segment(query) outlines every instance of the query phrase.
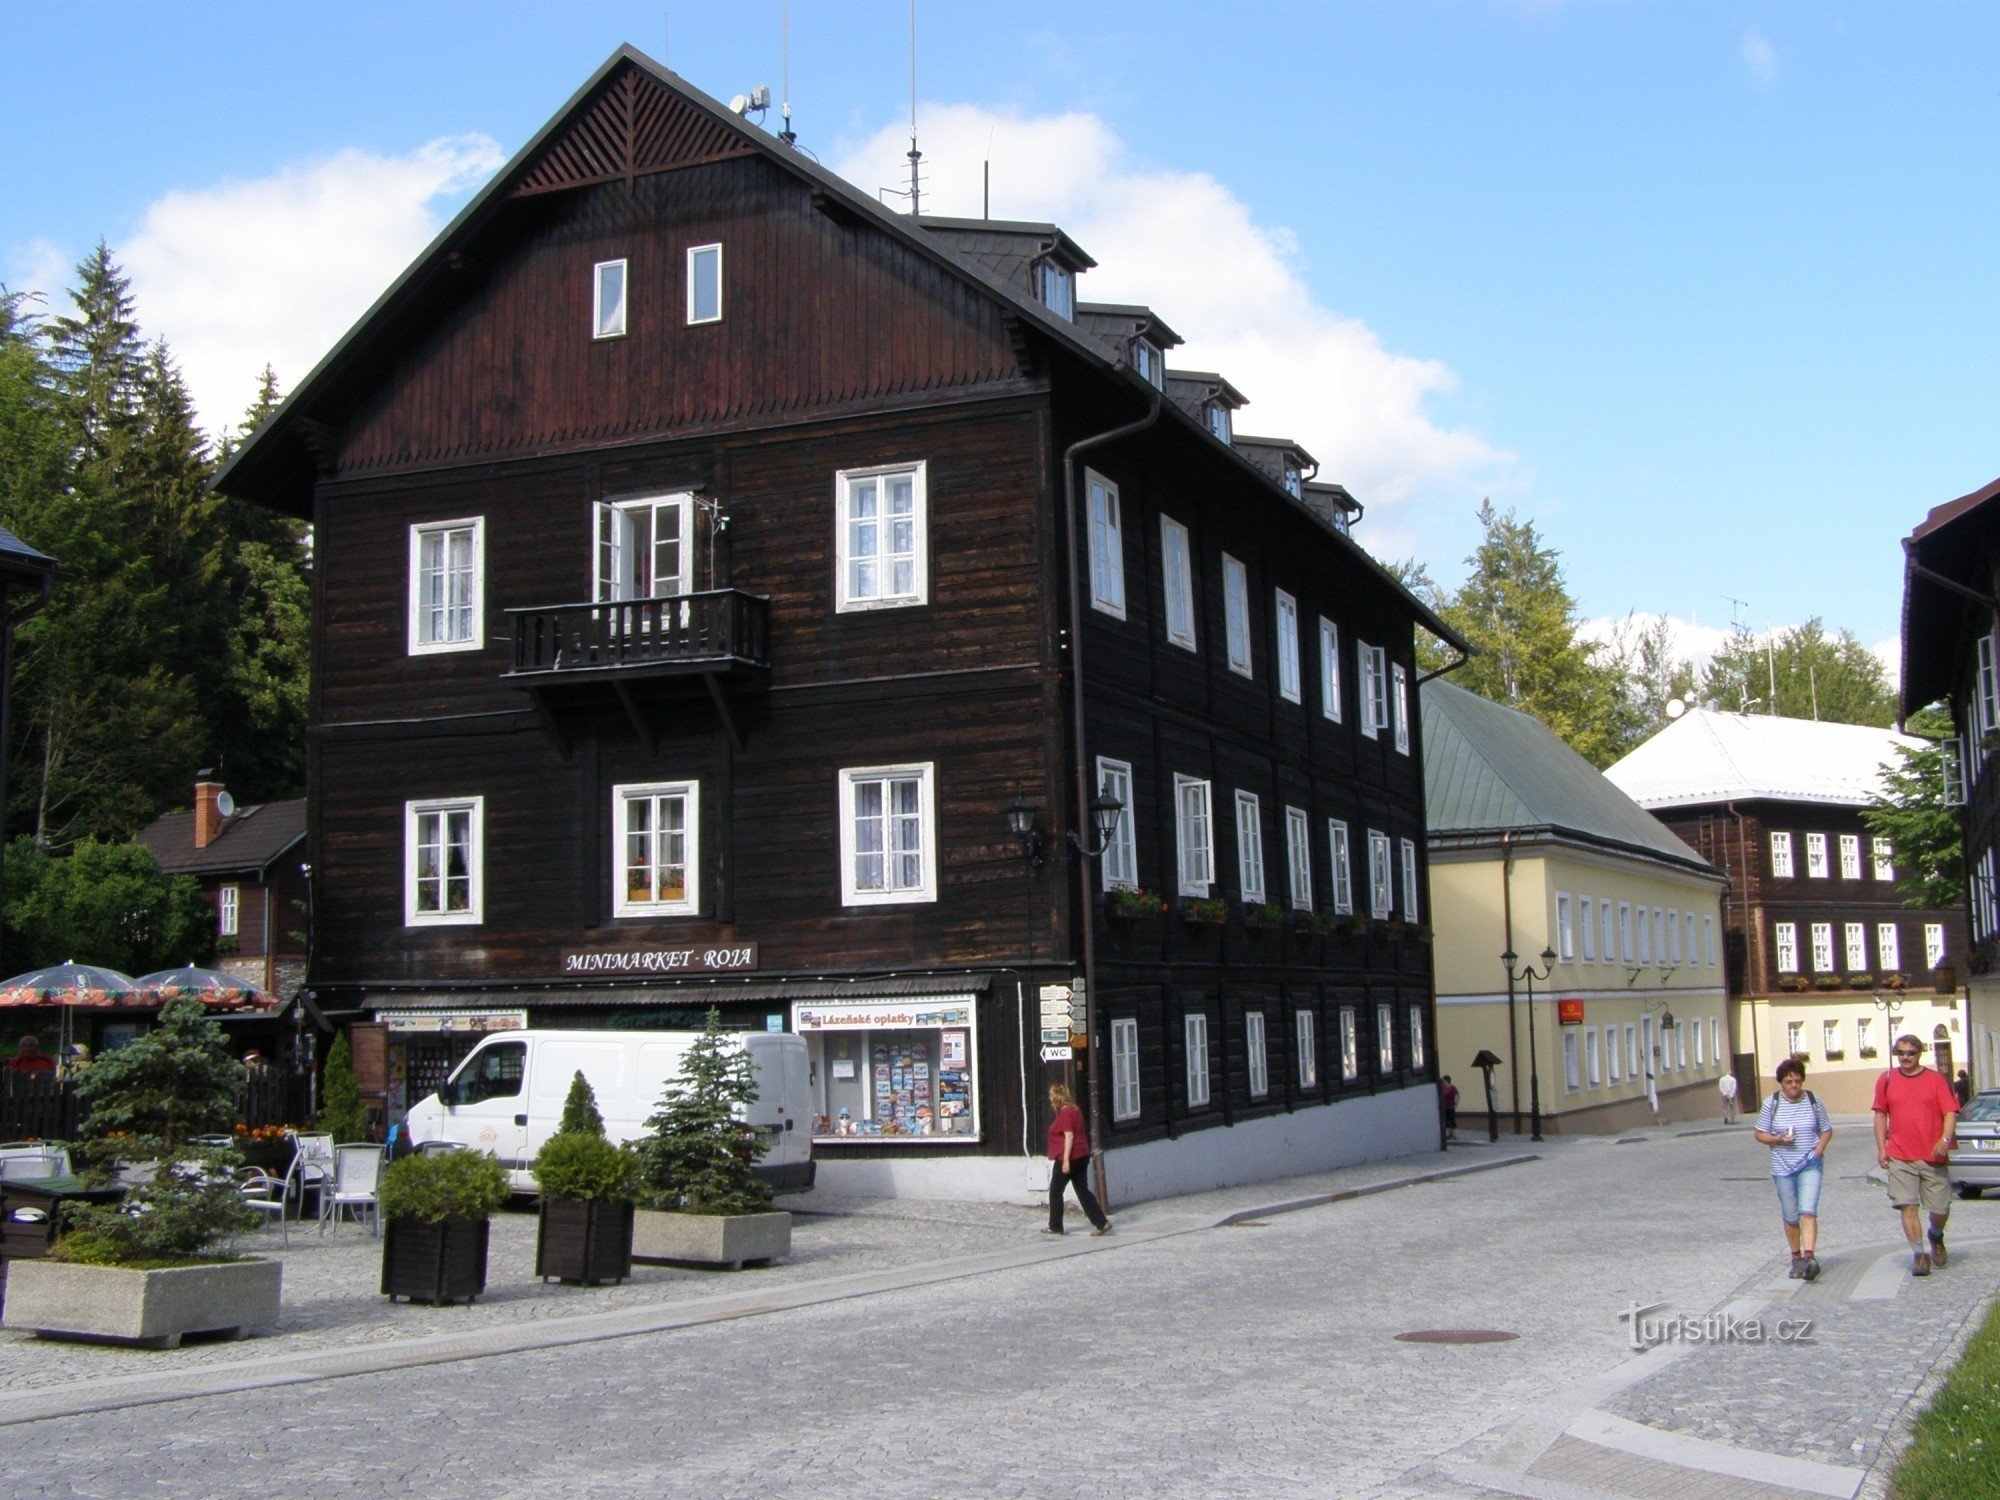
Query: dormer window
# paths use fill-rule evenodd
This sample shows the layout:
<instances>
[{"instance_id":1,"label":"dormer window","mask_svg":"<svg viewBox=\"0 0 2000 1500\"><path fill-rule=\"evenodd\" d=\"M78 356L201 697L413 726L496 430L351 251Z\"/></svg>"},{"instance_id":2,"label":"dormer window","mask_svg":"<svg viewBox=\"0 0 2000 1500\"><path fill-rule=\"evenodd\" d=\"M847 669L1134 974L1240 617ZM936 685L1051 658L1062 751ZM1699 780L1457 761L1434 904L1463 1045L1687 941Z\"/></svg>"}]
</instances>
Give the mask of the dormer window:
<instances>
[{"instance_id":1,"label":"dormer window","mask_svg":"<svg viewBox=\"0 0 2000 1500\"><path fill-rule=\"evenodd\" d=\"M1232 441L1231 413L1228 407L1219 401L1212 401L1206 406L1207 425L1211 433L1221 442L1228 443Z\"/></svg>"},{"instance_id":2,"label":"dormer window","mask_svg":"<svg viewBox=\"0 0 2000 1500\"><path fill-rule=\"evenodd\" d=\"M1132 339L1130 347L1130 364L1132 369L1156 388L1164 389L1165 379L1164 359L1161 350L1149 340L1142 337Z\"/></svg>"},{"instance_id":3,"label":"dormer window","mask_svg":"<svg viewBox=\"0 0 2000 1500\"><path fill-rule=\"evenodd\" d=\"M1287 493L1296 499L1302 499L1303 476L1300 470L1288 461L1283 468L1283 486Z\"/></svg>"},{"instance_id":4,"label":"dormer window","mask_svg":"<svg viewBox=\"0 0 2000 1500\"><path fill-rule=\"evenodd\" d=\"M625 336L627 321L627 262L621 259L597 263L594 268L593 338L598 340Z\"/></svg>"},{"instance_id":5,"label":"dormer window","mask_svg":"<svg viewBox=\"0 0 2000 1500\"><path fill-rule=\"evenodd\" d=\"M1037 264L1038 290L1041 302L1055 315L1069 321L1074 321L1074 272L1051 259L1045 258Z\"/></svg>"}]
</instances>

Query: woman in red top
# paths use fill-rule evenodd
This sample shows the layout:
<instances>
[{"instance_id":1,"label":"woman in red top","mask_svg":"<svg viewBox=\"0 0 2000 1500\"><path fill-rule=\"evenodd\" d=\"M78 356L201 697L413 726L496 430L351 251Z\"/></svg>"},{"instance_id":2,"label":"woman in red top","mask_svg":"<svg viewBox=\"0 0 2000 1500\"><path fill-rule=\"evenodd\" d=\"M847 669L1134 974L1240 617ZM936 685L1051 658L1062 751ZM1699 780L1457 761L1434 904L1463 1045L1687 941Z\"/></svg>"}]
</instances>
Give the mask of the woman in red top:
<instances>
[{"instance_id":1,"label":"woman in red top","mask_svg":"<svg viewBox=\"0 0 2000 1500\"><path fill-rule=\"evenodd\" d=\"M1112 1227L1088 1184L1089 1148L1083 1117L1068 1086L1056 1084L1049 1088L1049 1101L1056 1114L1048 1130L1048 1153L1052 1166L1049 1194L1049 1223L1045 1233L1063 1235L1064 1187L1071 1185L1097 1236L1109 1233Z\"/></svg>"}]
</instances>

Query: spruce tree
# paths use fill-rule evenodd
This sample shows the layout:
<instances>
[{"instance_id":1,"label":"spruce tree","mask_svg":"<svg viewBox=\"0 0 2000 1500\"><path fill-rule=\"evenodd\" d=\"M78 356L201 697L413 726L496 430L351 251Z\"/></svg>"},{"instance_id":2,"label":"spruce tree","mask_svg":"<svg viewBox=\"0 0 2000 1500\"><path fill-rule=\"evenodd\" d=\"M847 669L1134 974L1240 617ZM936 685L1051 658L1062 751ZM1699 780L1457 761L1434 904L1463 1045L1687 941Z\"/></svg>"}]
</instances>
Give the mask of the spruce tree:
<instances>
[{"instance_id":1,"label":"spruce tree","mask_svg":"<svg viewBox=\"0 0 2000 1500\"><path fill-rule=\"evenodd\" d=\"M559 1134L584 1134L603 1137L605 1133L603 1120L597 1105L592 1087L581 1070L577 1070L567 1095L558 1131Z\"/></svg>"},{"instance_id":2,"label":"spruce tree","mask_svg":"<svg viewBox=\"0 0 2000 1500\"><path fill-rule=\"evenodd\" d=\"M222 1030L197 999L186 996L169 1001L161 1010L155 1028L125 1046L107 1052L82 1074L75 1091L85 1110L84 1135L99 1148L117 1136L116 1151L128 1159L137 1154L176 1151L198 1135L228 1133L236 1119L246 1074L243 1065L232 1058Z\"/></svg>"},{"instance_id":3,"label":"spruce tree","mask_svg":"<svg viewBox=\"0 0 2000 1500\"><path fill-rule=\"evenodd\" d=\"M337 1035L328 1052L322 1080L321 1107L318 1123L320 1129L330 1134L336 1142L361 1141L365 1121L347 1033L343 1031Z\"/></svg>"},{"instance_id":4,"label":"spruce tree","mask_svg":"<svg viewBox=\"0 0 2000 1500\"><path fill-rule=\"evenodd\" d=\"M752 1170L768 1143L741 1115L757 1096L749 1052L720 1028L719 1012L711 1008L703 1035L687 1050L679 1075L668 1082L658 1109L645 1123L650 1134L634 1147L647 1189L646 1201L653 1207L716 1215L752 1213L768 1207L772 1191Z\"/></svg>"}]
</instances>

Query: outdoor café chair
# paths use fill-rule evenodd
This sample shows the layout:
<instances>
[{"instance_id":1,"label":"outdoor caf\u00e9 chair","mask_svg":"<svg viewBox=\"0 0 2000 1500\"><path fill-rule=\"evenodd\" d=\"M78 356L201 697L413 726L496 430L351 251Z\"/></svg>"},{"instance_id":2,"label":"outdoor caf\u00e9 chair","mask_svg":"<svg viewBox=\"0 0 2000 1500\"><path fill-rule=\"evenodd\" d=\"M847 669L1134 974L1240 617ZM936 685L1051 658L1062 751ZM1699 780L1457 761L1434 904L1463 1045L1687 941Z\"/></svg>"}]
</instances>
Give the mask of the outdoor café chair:
<instances>
[{"instance_id":1,"label":"outdoor caf\u00e9 chair","mask_svg":"<svg viewBox=\"0 0 2000 1500\"><path fill-rule=\"evenodd\" d=\"M287 1187L289 1179L274 1179L260 1167L243 1167L235 1175L235 1180L246 1204L269 1217L275 1215L280 1225L284 1245L288 1247Z\"/></svg>"},{"instance_id":2,"label":"outdoor caf\u00e9 chair","mask_svg":"<svg viewBox=\"0 0 2000 1500\"><path fill-rule=\"evenodd\" d=\"M380 1235L376 1193L383 1162L384 1148L378 1145L356 1143L335 1145L331 1180L321 1186L320 1232L324 1232L329 1219L344 1218L350 1210L366 1214L372 1233Z\"/></svg>"},{"instance_id":3,"label":"outdoor caf\u00e9 chair","mask_svg":"<svg viewBox=\"0 0 2000 1500\"><path fill-rule=\"evenodd\" d=\"M0 1156L0 1181L18 1181L49 1178L67 1175L67 1163L64 1155L54 1151L38 1153L19 1153Z\"/></svg>"},{"instance_id":4,"label":"outdoor caf\u00e9 chair","mask_svg":"<svg viewBox=\"0 0 2000 1500\"><path fill-rule=\"evenodd\" d=\"M314 1193L316 1213L333 1173L333 1139L330 1133L287 1131L287 1137L294 1145L295 1190L299 1203L299 1216L303 1218L306 1192Z\"/></svg>"}]
</instances>

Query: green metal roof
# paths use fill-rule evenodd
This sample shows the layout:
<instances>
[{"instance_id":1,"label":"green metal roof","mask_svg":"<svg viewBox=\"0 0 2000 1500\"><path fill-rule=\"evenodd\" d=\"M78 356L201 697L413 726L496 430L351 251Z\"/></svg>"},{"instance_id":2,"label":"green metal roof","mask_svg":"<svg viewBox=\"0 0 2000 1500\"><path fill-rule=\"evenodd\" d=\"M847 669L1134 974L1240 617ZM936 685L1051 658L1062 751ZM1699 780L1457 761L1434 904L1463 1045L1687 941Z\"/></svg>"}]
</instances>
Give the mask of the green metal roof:
<instances>
[{"instance_id":1,"label":"green metal roof","mask_svg":"<svg viewBox=\"0 0 2000 1500\"><path fill-rule=\"evenodd\" d=\"M1713 867L1536 719L1441 680L1421 686L1427 829L1433 840L1480 835L1538 834L1669 861L1706 872Z\"/></svg>"}]
</instances>

